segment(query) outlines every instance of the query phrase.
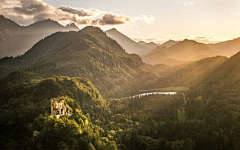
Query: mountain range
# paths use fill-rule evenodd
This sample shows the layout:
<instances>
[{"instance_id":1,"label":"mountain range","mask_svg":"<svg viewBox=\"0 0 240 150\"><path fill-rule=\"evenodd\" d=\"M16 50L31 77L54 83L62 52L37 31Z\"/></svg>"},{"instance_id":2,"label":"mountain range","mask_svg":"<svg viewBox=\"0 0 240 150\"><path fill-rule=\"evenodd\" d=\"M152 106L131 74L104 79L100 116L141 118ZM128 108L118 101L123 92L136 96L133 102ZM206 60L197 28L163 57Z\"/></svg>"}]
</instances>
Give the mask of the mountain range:
<instances>
[{"instance_id":1,"label":"mountain range","mask_svg":"<svg viewBox=\"0 0 240 150\"><path fill-rule=\"evenodd\" d=\"M154 49L158 46L160 46L160 44L157 44L153 42L149 42L149 43L142 41L140 41L137 43L145 47L150 49Z\"/></svg>"},{"instance_id":2,"label":"mountain range","mask_svg":"<svg viewBox=\"0 0 240 150\"><path fill-rule=\"evenodd\" d=\"M208 46L215 50L221 55L227 56L228 57L232 56L240 51L240 38L236 38L236 39L231 40L218 43L212 44L208 44Z\"/></svg>"},{"instance_id":3,"label":"mountain range","mask_svg":"<svg viewBox=\"0 0 240 150\"><path fill-rule=\"evenodd\" d=\"M8 19L1 15L0 18L0 58L2 58L8 56L16 56L24 54L27 51L35 44L42 39L56 32L63 31L79 31L78 27L74 24L72 24L65 26L60 25L58 22L51 20L50 19L34 23L28 26L21 26L9 19Z\"/></svg>"},{"instance_id":4,"label":"mountain range","mask_svg":"<svg viewBox=\"0 0 240 150\"><path fill-rule=\"evenodd\" d=\"M142 57L143 62L154 65L159 64L174 65L178 65L183 64L188 62L185 62L178 60L173 59L168 57L164 51L164 50L168 50L168 48L164 47L166 46L162 47L158 46L160 47L155 48L153 51L146 55Z\"/></svg>"},{"instance_id":5,"label":"mountain range","mask_svg":"<svg viewBox=\"0 0 240 150\"><path fill-rule=\"evenodd\" d=\"M196 42L192 40L176 41L170 40L160 45L152 42L148 43L142 41L136 42L120 32L114 28L106 31L107 35L115 40L124 48L127 53L132 54L137 54L142 57L143 61L150 64L162 64L173 65L184 64L190 61L194 61L211 56L221 55L229 57L239 52L240 48L240 38L228 41L218 43L214 44L205 44ZM65 26L60 25L59 23L50 19L45 20L34 23L28 26L21 26L17 24L11 20L4 17L5 16L0 16L0 58L8 56L14 56L23 55L27 51L32 48L32 46L42 39L56 32L75 31L79 31L78 27L74 24L69 24Z\"/></svg>"},{"instance_id":6,"label":"mountain range","mask_svg":"<svg viewBox=\"0 0 240 150\"><path fill-rule=\"evenodd\" d=\"M204 58L213 56L217 55L217 52L206 45L202 43L199 43L195 41L191 40L185 40L176 43L170 47L167 48L167 47L161 45L156 48L151 52L145 56L143 57L143 61L147 63L155 65L155 64L159 64L176 65L187 63L192 61L196 61Z\"/></svg>"},{"instance_id":7,"label":"mountain range","mask_svg":"<svg viewBox=\"0 0 240 150\"><path fill-rule=\"evenodd\" d=\"M13 71L23 70L35 78L50 77L56 76L85 77L92 81L104 96L115 94L115 92L124 91L129 94L134 91L134 87L130 92L129 90L125 91L123 87L128 88L132 83L128 81L137 82L134 84L140 84L138 79L149 76L151 77L155 76L145 70L145 65L137 54L129 54L115 41L107 36L100 28L92 27L87 27L77 32L73 31L69 32L59 32L51 35L35 44L32 48L23 55L14 58L12 57L7 57L0 60L0 75L4 75ZM148 84L142 84L139 88L142 86L146 86ZM121 84L122 88L119 88Z\"/></svg>"},{"instance_id":8,"label":"mountain range","mask_svg":"<svg viewBox=\"0 0 240 150\"><path fill-rule=\"evenodd\" d=\"M139 1L129 0L125 1L95 0L80 1L48 0L0 0L0 13L24 24L38 20L38 21L25 27L0 15L0 150L240 150L240 38L212 44L206 42L220 39L224 36L238 34L237 28L239 24L237 16L237 0L231 1L200 1L189 0L171 1L156 0L150 1ZM156 41L168 37L175 37L165 42ZM130 33L140 36L130 39ZM191 38L178 40L182 37ZM76 22L80 29L72 22Z\"/></svg>"},{"instance_id":9,"label":"mountain range","mask_svg":"<svg viewBox=\"0 0 240 150\"><path fill-rule=\"evenodd\" d=\"M167 49L163 49L159 50L165 53L171 58L182 61L194 61L211 56L213 56L217 54L215 51L206 45L202 43L199 43L195 41L191 40L183 40L183 41L178 43L171 47Z\"/></svg>"},{"instance_id":10,"label":"mountain range","mask_svg":"<svg viewBox=\"0 0 240 150\"><path fill-rule=\"evenodd\" d=\"M160 45L160 47L164 47L169 48L177 44L179 42L172 40L170 40Z\"/></svg>"},{"instance_id":11,"label":"mountain range","mask_svg":"<svg viewBox=\"0 0 240 150\"><path fill-rule=\"evenodd\" d=\"M149 48L148 48L134 41L128 37L117 30L117 29L114 28L106 31L107 35L114 39L115 40L125 49L127 53L132 54L139 54L137 55L142 56L147 54L153 49Z\"/></svg>"}]
</instances>

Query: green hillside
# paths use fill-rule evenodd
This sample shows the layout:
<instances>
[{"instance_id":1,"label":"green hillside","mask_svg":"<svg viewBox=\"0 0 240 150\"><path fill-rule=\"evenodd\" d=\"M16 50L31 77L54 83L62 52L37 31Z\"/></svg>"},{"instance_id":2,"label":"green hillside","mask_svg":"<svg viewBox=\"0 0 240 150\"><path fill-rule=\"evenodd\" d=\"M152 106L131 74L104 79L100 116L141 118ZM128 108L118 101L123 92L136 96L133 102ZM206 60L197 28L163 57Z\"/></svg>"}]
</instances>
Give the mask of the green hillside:
<instances>
[{"instance_id":1,"label":"green hillside","mask_svg":"<svg viewBox=\"0 0 240 150\"><path fill-rule=\"evenodd\" d=\"M92 27L87 27L78 32L56 33L46 38L38 43L24 55L16 58L5 58L0 60L0 70L2 76L12 71L21 70L25 70L32 78L41 78L57 76L85 77L91 80L104 96L112 97L117 95L115 93L120 93L131 94L128 91L118 86L126 87L126 89L130 89L131 85L128 81L133 81L141 77L155 77L144 69L145 65L139 56L134 54L127 54L117 42L107 36L103 31L98 28ZM140 88L145 85L138 86L134 86Z\"/></svg>"},{"instance_id":2,"label":"green hillside","mask_svg":"<svg viewBox=\"0 0 240 150\"><path fill-rule=\"evenodd\" d=\"M203 79L208 76L217 68L224 63L227 59L227 57L217 56L216 57L212 57L206 58L203 59L189 64L182 67L166 77L167 79L171 84L171 86L184 86L191 87L200 83L202 83Z\"/></svg>"},{"instance_id":3,"label":"green hillside","mask_svg":"<svg viewBox=\"0 0 240 150\"><path fill-rule=\"evenodd\" d=\"M218 97L226 97L226 96L238 97L240 94L239 89L240 91L240 66L239 62L240 58L240 53L238 53L231 57L221 65L217 68L203 80L203 82L199 84L194 88L199 89L200 89L205 92L202 92L208 95L212 95Z\"/></svg>"},{"instance_id":4,"label":"green hillside","mask_svg":"<svg viewBox=\"0 0 240 150\"><path fill-rule=\"evenodd\" d=\"M104 115L100 114L105 112L106 102L101 97L99 93L89 80L82 78L58 77L36 80L29 79L25 74L19 72L15 72L10 74L6 77L0 80L1 85L0 90L0 109L1 113L0 115L1 149L60 149L64 148L77 149L90 149L95 147L97 149L116 149L116 144L103 137L102 129L99 127L91 123L90 118L94 120L97 116L98 119L104 120ZM50 112L50 101L56 99L64 100L69 106L68 110L73 114L70 117L66 116L59 118L49 116ZM33 136L33 131L37 131L40 133L36 136ZM88 114L88 117L87 117L83 114ZM98 113L94 112L101 111Z\"/></svg>"}]
</instances>

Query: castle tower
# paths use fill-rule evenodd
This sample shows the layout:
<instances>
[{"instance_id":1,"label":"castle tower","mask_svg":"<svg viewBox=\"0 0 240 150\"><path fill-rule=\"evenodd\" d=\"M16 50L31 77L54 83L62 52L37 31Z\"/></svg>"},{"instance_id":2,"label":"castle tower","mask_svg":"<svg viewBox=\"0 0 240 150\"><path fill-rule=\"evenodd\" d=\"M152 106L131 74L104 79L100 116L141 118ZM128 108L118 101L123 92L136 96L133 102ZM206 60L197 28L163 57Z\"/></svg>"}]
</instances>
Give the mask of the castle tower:
<instances>
[{"instance_id":1,"label":"castle tower","mask_svg":"<svg viewBox=\"0 0 240 150\"><path fill-rule=\"evenodd\" d=\"M67 114L67 106L65 104L64 100L51 100L51 115L53 116L57 116L58 118L66 114Z\"/></svg>"}]
</instances>

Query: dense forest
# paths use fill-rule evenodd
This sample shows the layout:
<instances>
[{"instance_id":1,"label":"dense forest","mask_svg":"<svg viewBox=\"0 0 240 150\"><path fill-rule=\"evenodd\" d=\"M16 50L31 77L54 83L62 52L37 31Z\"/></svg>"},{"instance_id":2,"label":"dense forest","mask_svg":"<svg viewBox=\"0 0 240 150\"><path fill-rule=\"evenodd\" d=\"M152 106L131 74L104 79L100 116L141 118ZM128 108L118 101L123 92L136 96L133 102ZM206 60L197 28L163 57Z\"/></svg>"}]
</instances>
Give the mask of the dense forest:
<instances>
[{"instance_id":1,"label":"dense forest","mask_svg":"<svg viewBox=\"0 0 240 150\"><path fill-rule=\"evenodd\" d=\"M88 79L62 76L43 79L30 79L28 75L20 72L14 72L1 79L0 95L1 111L0 117L1 131L1 149L105 149L122 149L126 150L131 149L155 150L160 149L178 150L200 149L240 149L240 119L238 98L231 97L218 99L199 95L198 91L191 90L184 93L180 92L176 95L150 95L141 97L114 99L103 99L101 95L98 91ZM65 101L69 106L68 111L73 115L58 118L50 115L50 101L56 99L60 99ZM32 134L35 132L39 133L36 135Z\"/></svg>"},{"instance_id":2,"label":"dense forest","mask_svg":"<svg viewBox=\"0 0 240 150\"><path fill-rule=\"evenodd\" d=\"M219 56L206 58L198 61L177 66L157 65L153 66L145 64L137 54L127 54L117 42L110 38L101 29L94 27L87 27L78 32L56 33L42 40L24 55L17 57L7 57L0 60L0 140L0 149L34 149L38 150L53 149L75 150L79 149L94 150L113 150L117 149L128 150L157 150L161 149L172 150L219 150L240 149L240 119L239 86L240 82L239 69L240 52L230 58ZM57 100L63 100L67 107L67 113L59 117L51 115L51 102ZM172 91L177 91L176 95L152 95L129 97L137 93L152 91Z\"/></svg>"},{"instance_id":3,"label":"dense forest","mask_svg":"<svg viewBox=\"0 0 240 150\"><path fill-rule=\"evenodd\" d=\"M100 127L93 124L90 120L94 116L102 120L105 120L101 117L103 112L108 112L105 107L106 106L106 102L89 80L82 78L59 77L49 78L41 80L30 80L25 77L25 75L15 71L0 81L2 86L1 87L0 100L1 106L0 108L1 112L0 116L1 134L1 149L82 149L94 149L94 147L98 149L116 149L116 145L114 141L110 141L107 137L103 137L105 131ZM70 106L69 110L72 114L71 117L67 116L60 118L49 116L50 110L50 99L60 99L65 101ZM33 130L39 132L38 137L33 137ZM95 114L92 112L97 112L98 110L100 114Z\"/></svg>"}]
</instances>

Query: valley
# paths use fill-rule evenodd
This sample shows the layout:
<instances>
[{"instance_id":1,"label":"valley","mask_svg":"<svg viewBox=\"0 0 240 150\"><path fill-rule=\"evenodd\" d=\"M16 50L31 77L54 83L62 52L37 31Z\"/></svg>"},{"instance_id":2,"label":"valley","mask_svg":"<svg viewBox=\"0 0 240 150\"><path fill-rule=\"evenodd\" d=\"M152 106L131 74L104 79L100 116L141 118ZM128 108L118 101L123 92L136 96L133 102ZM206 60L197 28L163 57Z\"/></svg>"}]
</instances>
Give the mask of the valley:
<instances>
[{"instance_id":1,"label":"valley","mask_svg":"<svg viewBox=\"0 0 240 150\"><path fill-rule=\"evenodd\" d=\"M192 39L174 40L169 40L161 44L142 40L134 40L115 28L104 30L93 23L111 24L116 19L120 19L119 24L124 20L122 16L111 19L112 15L106 14L101 18L107 21L99 20L92 21L93 26L86 26L79 28L73 23L63 25L56 21L50 19L42 20L26 26L22 26L3 16L0 16L0 124L0 149L41 150L56 150L61 149L68 150L157 150L161 149L168 150L240 150L240 55L239 38L212 44L200 42ZM85 9L78 11L74 10L68 11L72 7L59 7L69 13L64 16L68 16L72 13L85 16L80 18L86 18L100 11L91 9L92 13L88 14ZM73 21L80 17L73 16ZM132 20L134 18L129 18L124 21ZM86 20L79 23L91 22Z\"/></svg>"}]
</instances>

